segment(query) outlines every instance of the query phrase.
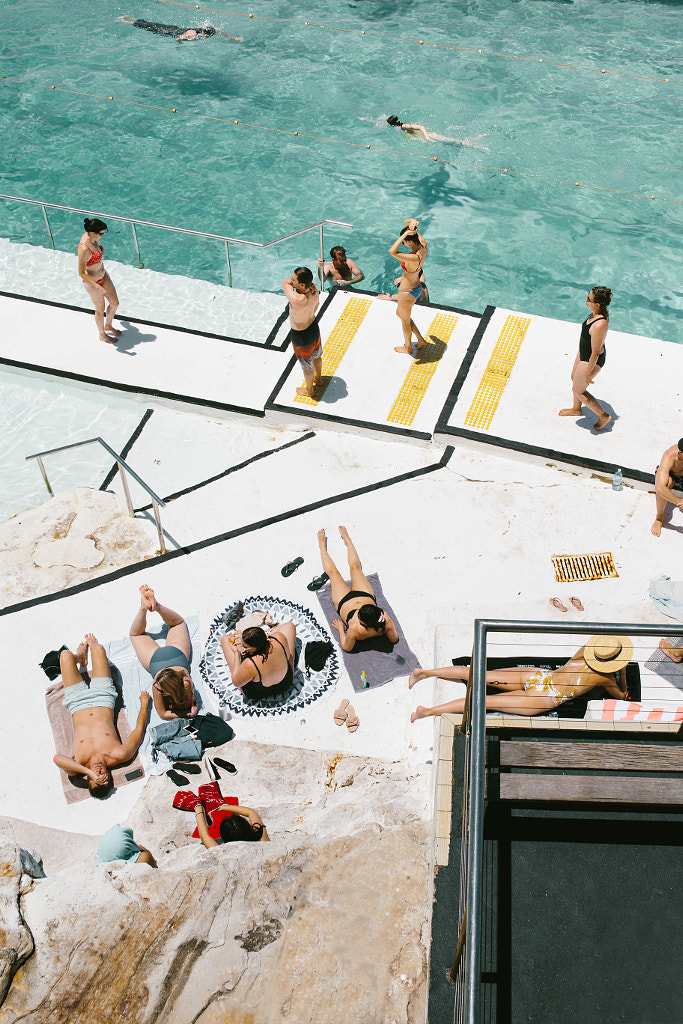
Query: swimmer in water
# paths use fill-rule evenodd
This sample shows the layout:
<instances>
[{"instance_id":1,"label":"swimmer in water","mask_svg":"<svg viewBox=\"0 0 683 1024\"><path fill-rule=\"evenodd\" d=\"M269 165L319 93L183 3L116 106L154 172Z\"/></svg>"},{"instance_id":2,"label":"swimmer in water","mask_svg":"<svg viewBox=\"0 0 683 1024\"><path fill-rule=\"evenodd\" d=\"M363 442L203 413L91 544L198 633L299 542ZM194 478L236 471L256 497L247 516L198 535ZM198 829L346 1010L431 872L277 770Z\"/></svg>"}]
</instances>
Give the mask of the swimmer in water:
<instances>
[{"instance_id":1,"label":"swimmer in water","mask_svg":"<svg viewBox=\"0 0 683 1024\"><path fill-rule=\"evenodd\" d=\"M392 115L387 118L387 122L390 126L399 128L403 131L412 136L420 136L429 142L439 142L455 144L482 149L487 149L487 147L477 145L476 139L485 137L485 134L476 136L472 139L456 139L433 132L428 132L426 128L420 124L406 123L400 121L396 115Z\"/></svg>"},{"instance_id":2,"label":"swimmer in water","mask_svg":"<svg viewBox=\"0 0 683 1024\"><path fill-rule=\"evenodd\" d=\"M178 41L190 41L211 36L218 34L236 41L243 41L241 37L234 37L226 33L219 33L214 27L204 27L185 29L178 26L150 22L143 19L134 19L130 16L121 16L116 20L156 34L172 36Z\"/></svg>"}]
</instances>

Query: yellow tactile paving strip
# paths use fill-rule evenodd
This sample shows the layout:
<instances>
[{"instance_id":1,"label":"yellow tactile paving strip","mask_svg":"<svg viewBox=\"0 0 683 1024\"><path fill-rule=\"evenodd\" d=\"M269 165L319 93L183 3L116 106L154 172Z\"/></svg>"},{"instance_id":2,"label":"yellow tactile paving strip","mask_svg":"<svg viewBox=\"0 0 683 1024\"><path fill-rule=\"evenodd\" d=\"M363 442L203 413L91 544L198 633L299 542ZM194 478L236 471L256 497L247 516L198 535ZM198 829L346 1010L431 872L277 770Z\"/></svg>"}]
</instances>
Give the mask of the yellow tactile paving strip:
<instances>
[{"instance_id":1,"label":"yellow tactile paving strip","mask_svg":"<svg viewBox=\"0 0 683 1024\"><path fill-rule=\"evenodd\" d=\"M530 322L530 318L509 315L506 319L474 398L464 421L464 425L484 430L488 430L513 367Z\"/></svg>"},{"instance_id":2,"label":"yellow tactile paving strip","mask_svg":"<svg viewBox=\"0 0 683 1024\"><path fill-rule=\"evenodd\" d=\"M413 363L402 385L386 421L410 427L413 422L421 402L433 377L459 317L440 312L433 320L426 334L430 340Z\"/></svg>"},{"instance_id":3,"label":"yellow tactile paving strip","mask_svg":"<svg viewBox=\"0 0 683 1024\"><path fill-rule=\"evenodd\" d=\"M336 323L323 347L322 374L323 378L328 381L333 376L357 331L371 304L371 299L355 297L349 299L343 312ZM316 407L319 400L296 394L294 398L295 402ZM324 392L326 385L322 385L320 396Z\"/></svg>"}]
</instances>

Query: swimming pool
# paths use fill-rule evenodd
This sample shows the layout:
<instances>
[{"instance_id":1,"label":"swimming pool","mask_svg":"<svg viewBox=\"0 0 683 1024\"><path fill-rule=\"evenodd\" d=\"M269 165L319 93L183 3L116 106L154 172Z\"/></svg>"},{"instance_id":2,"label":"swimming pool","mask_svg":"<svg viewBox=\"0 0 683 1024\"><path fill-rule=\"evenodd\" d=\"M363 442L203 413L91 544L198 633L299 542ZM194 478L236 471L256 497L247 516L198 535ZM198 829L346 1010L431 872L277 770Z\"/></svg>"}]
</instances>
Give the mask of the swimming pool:
<instances>
[{"instance_id":1,"label":"swimming pool","mask_svg":"<svg viewBox=\"0 0 683 1024\"><path fill-rule=\"evenodd\" d=\"M104 0L94 8L70 7L68 16L48 0L29 0L4 10L1 74L37 84L0 83L0 127L4 142L0 168L0 191L264 241L326 217L354 222L354 232L339 230L327 243L342 241L365 272L367 288L386 289L396 270L386 251L405 215L418 215L431 247L426 272L433 300L479 311L488 303L565 319L581 319L587 286L602 282L614 288L613 327L621 330L680 341L680 213L673 169L681 165L674 132L681 89L677 49L680 8L676 3L603 0L420 1L360 0L333 6L319 0L255 3L253 19L152 0L135 6L135 16L184 26L205 23L245 38L242 44L218 37L183 45L115 21L132 10L116 0ZM140 243L146 267L226 282L222 245L141 228ZM233 281L237 287L278 291L285 271L316 259L316 233L262 253L232 249ZM45 245L41 210L0 203L0 235ZM488 149L411 140L384 123L390 112L454 138L477 140ZM105 244L108 256L134 263L130 227L112 223ZM77 216L51 215L56 246L73 251L81 228ZM578 187L574 182L661 197L651 200ZM119 100L189 111L222 121L124 104ZM298 136L233 125L234 120L303 134ZM105 99L75 96L74 91L97 94ZM500 168L531 174L515 178ZM312 141L304 133L334 141Z\"/></svg>"},{"instance_id":2,"label":"swimming pool","mask_svg":"<svg viewBox=\"0 0 683 1024\"><path fill-rule=\"evenodd\" d=\"M119 453L146 411L144 405L72 386L30 375L1 370L0 375L0 435L3 441L0 451L0 523L14 515L48 500L49 496L36 460L25 461L28 455L79 440L100 436ZM77 487L99 487L112 465L111 457L98 446L89 447L53 456L44 461L54 494Z\"/></svg>"}]
</instances>

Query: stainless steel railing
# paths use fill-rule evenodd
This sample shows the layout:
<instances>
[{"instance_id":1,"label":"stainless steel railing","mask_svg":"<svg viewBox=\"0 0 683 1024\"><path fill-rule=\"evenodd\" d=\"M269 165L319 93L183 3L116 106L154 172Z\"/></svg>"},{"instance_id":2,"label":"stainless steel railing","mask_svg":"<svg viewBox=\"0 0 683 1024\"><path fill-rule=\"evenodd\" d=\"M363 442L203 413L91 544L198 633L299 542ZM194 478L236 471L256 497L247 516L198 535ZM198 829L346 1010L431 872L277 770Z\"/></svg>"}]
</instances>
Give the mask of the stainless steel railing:
<instances>
[{"instance_id":1,"label":"stainless steel railing","mask_svg":"<svg viewBox=\"0 0 683 1024\"><path fill-rule=\"evenodd\" d=\"M46 209L51 209L77 213L106 220L116 220L130 224L139 268L143 267L136 230L136 226L149 227L216 240L224 241L229 287L232 287L232 276L229 247L229 242L261 249L265 249L315 229L319 230L320 257L324 259L324 250L323 229L325 225L349 228L353 228L352 224L326 219L265 243L163 224L112 214L76 208L13 196L0 194L0 199L38 206L42 209L48 235L52 248L56 249Z\"/></svg>"},{"instance_id":2,"label":"stainless steel railing","mask_svg":"<svg viewBox=\"0 0 683 1024\"><path fill-rule=\"evenodd\" d=\"M661 637L662 624L595 623L585 622L566 623L559 628L557 622L476 619L474 623L474 646L462 730L465 736L465 774L463 792L461 879L459 916L455 955L446 979L456 986L453 1015L454 1024L480 1024L480 964L483 894L483 847L486 723L485 712L486 690L486 638L488 633L597 634ZM683 626L666 625L667 635L683 637Z\"/></svg>"},{"instance_id":3,"label":"stainless steel railing","mask_svg":"<svg viewBox=\"0 0 683 1024\"><path fill-rule=\"evenodd\" d=\"M130 475L143 489L151 498L159 541L160 553L164 555L167 551L161 523L159 508L165 506L163 499L159 498L155 493L135 471L100 437L96 437L26 456L27 460L36 459L46 485L49 494L53 497L53 492L42 460L47 456L92 444L99 443L117 463L128 508L128 512L131 517L135 515L130 495L126 473Z\"/></svg>"}]
</instances>

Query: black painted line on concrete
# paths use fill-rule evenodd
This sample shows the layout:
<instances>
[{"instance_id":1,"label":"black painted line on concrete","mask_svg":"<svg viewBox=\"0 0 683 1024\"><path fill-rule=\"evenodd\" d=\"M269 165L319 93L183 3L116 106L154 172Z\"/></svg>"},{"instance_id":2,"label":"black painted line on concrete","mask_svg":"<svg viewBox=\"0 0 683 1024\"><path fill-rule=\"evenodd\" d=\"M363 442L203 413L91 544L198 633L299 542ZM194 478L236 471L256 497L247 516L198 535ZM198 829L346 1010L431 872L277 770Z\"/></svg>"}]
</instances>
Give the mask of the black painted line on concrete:
<instances>
[{"instance_id":1,"label":"black painted line on concrete","mask_svg":"<svg viewBox=\"0 0 683 1024\"><path fill-rule=\"evenodd\" d=\"M468 374L472 363L487 329L492 316L497 307L488 305L485 310L469 344L456 377L439 416L435 430L436 433L444 431L447 426L452 412Z\"/></svg>"},{"instance_id":2,"label":"black painted line on concrete","mask_svg":"<svg viewBox=\"0 0 683 1024\"><path fill-rule=\"evenodd\" d=\"M315 431L310 431L305 434L281 445L276 448L263 451L238 464L227 469L211 477L173 493L163 498L164 502L168 502L200 489L248 466L260 460L299 444L316 436ZM136 513L151 510L153 506L151 503L135 510Z\"/></svg>"},{"instance_id":3,"label":"black painted line on concrete","mask_svg":"<svg viewBox=\"0 0 683 1024\"><path fill-rule=\"evenodd\" d=\"M141 571L147 572L155 566L240 536L244 536L280 522L287 521L315 510L357 497L426 475L445 467L453 454L454 448L449 445L445 449L439 461L433 464L323 499L234 530L191 544L186 547L127 566L53 594L44 595L0 609L0 617L8 615L82 593Z\"/></svg>"},{"instance_id":4,"label":"black painted line on concrete","mask_svg":"<svg viewBox=\"0 0 683 1024\"><path fill-rule=\"evenodd\" d=\"M99 387L104 387L129 394L142 395L155 398L168 400L191 406L196 406L226 412L232 412L264 419L265 411L223 403L194 396L186 396L171 392L160 391L140 386L110 381L39 365L26 363L6 358L0 356L0 365L10 366L66 380L73 380Z\"/></svg>"},{"instance_id":5,"label":"black painted line on concrete","mask_svg":"<svg viewBox=\"0 0 683 1024\"><path fill-rule=\"evenodd\" d=\"M582 456L558 451L508 439L493 435L489 436L476 431L453 427L445 426L438 433L459 437L510 450L526 455L532 455L548 460L558 461L570 465L589 470L607 476L613 475L619 467L622 471L623 477L654 486L655 479L654 474L646 473L640 470L608 463Z\"/></svg>"},{"instance_id":6,"label":"black painted line on concrete","mask_svg":"<svg viewBox=\"0 0 683 1024\"><path fill-rule=\"evenodd\" d=\"M298 408L279 405L269 399L265 406L266 410L289 413L296 416L307 417L344 426L353 426L401 437L408 437L428 441L432 439L432 433L416 431L387 424L381 424L364 420L360 420L324 413L308 408Z\"/></svg>"},{"instance_id":7,"label":"black painted line on concrete","mask_svg":"<svg viewBox=\"0 0 683 1024\"><path fill-rule=\"evenodd\" d=\"M154 410L147 409L133 432L119 454L122 459L125 460L141 433L144 427L152 415ZM118 471L118 464L114 463L102 484L98 487L100 491L106 491Z\"/></svg>"},{"instance_id":8,"label":"black painted line on concrete","mask_svg":"<svg viewBox=\"0 0 683 1024\"><path fill-rule=\"evenodd\" d=\"M277 319L274 325L268 335L264 343L266 347L272 347L278 332L287 317L289 313L289 306L287 305ZM287 336L279 349L283 351L287 343Z\"/></svg>"},{"instance_id":9,"label":"black painted line on concrete","mask_svg":"<svg viewBox=\"0 0 683 1024\"><path fill-rule=\"evenodd\" d=\"M151 321L131 316L122 315L117 312L115 319L120 321L138 324L211 339L225 341L249 347L264 348L267 343L255 341L248 339L240 339L190 328ZM75 305L13 293L0 291L0 296L6 297L72 311L79 312L94 316L96 311L92 308L80 307Z\"/></svg>"}]
</instances>

